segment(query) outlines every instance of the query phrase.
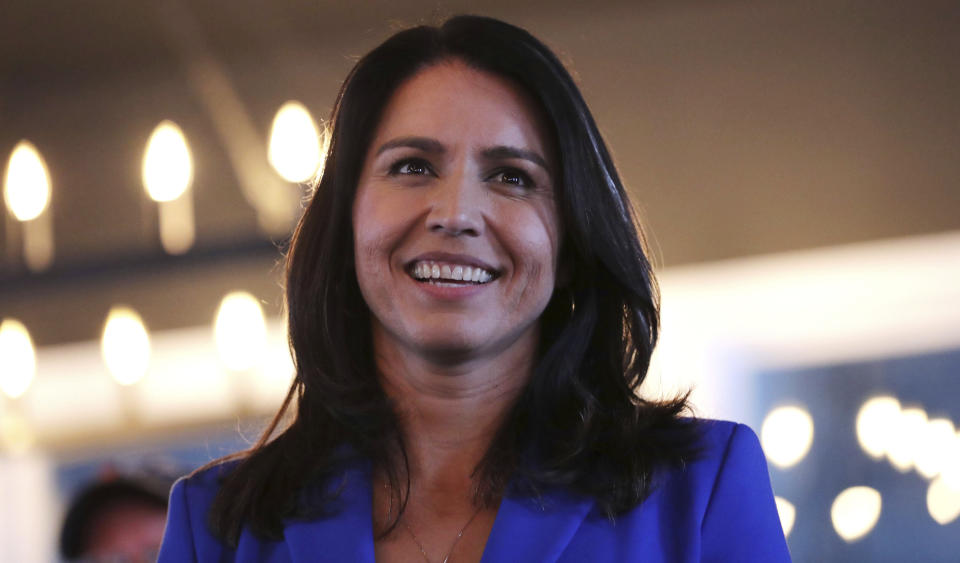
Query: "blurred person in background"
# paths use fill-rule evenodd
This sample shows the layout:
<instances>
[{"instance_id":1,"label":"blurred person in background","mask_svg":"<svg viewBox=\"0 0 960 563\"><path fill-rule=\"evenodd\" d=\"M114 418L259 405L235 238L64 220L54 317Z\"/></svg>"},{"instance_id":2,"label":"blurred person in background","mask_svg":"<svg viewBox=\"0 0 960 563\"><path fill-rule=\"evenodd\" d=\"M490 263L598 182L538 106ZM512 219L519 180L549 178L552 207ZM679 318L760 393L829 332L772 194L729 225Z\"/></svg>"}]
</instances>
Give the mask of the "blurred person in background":
<instances>
[{"instance_id":1,"label":"blurred person in background","mask_svg":"<svg viewBox=\"0 0 960 563\"><path fill-rule=\"evenodd\" d=\"M676 561L789 561L759 440L745 425L690 418L686 396L658 402L638 396L659 331L657 288L625 190L591 114L567 70L547 47L522 29L489 18L461 16L436 27L421 26L397 33L360 60L344 82L333 112L332 136L324 169L287 252L286 306L296 378L280 411L255 447L205 467L175 485L160 561Z\"/></svg>"},{"instance_id":2,"label":"blurred person in background","mask_svg":"<svg viewBox=\"0 0 960 563\"><path fill-rule=\"evenodd\" d=\"M174 479L151 475L124 476L115 475L102 478L85 486L72 500L65 515L60 537L60 555L67 561L126 563L155 562L162 538L166 518L169 492Z\"/></svg>"}]
</instances>

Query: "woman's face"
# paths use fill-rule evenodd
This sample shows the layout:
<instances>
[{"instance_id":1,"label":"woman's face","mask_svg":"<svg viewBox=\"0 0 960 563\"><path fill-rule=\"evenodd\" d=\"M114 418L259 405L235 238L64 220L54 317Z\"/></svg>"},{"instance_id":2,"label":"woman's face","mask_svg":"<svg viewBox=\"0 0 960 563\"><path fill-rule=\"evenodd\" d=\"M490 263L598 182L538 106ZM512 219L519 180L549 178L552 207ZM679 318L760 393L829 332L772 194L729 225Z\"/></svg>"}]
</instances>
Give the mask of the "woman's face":
<instances>
[{"instance_id":1,"label":"woman's face","mask_svg":"<svg viewBox=\"0 0 960 563\"><path fill-rule=\"evenodd\" d=\"M366 156L353 208L356 268L359 287L371 311L374 337L378 345L395 345L408 352L441 361L462 361L493 357L519 345L535 351L539 318L554 291L561 228L554 198L555 165L551 141L535 103L507 80L450 60L424 69L399 87L387 105Z\"/></svg>"}]
</instances>

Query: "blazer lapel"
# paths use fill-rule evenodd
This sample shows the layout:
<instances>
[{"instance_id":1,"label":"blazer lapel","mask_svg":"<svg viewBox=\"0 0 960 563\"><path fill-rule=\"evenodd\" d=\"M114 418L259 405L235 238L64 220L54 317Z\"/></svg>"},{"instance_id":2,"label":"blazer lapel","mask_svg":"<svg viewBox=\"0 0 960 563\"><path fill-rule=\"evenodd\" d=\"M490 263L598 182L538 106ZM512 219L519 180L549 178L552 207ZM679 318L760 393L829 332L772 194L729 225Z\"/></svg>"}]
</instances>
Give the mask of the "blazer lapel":
<instances>
[{"instance_id":1,"label":"blazer lapel","mask_svg":"<svg viewBox=\"0 0 960 563\"><path fill-rule=\"evenodd\" d=\"M542 501L504 496L482 558L482 563L494 563L516 561L556 562L571 540L594 503L591 498L579 497L556 489L544 494Z\"/></svg>"},{"instance_id":2,"label":"blazer lapel","mask_svg":"<svg viewBox=\"0 0 960 563\"><path fill-rule=\"evenodd\" d=\"M573 495L560 489L553 489L545 492L541 501L523 497L505 496L502 500L481 561L487 563L522 561L550 562L557 561L575 534L594 503L590 498ZM345 471L342 480L329 486L340 489L335 514L330 517L307 521L291 521L287 523L284 540L289 550L291 562L339 562L374 563L374 549L372 525L371 474L369 464L357 463Z\"/></svg>"},{"instance_id":3,"label":"blazer lapel","mask_svg":"<svg viewBox=\"0 0 960 563\"><path fill-rule=\"evenodd\" d=\"M374 550L372 524L371 472L368 464L356 463L344 472L343 479L330 484L330 488L341 490L335 505L336 511L330 517L307 521L291 521L286 525L284 539L293 562L341 562L374 563Z\"/></svg>"}]
</instances>

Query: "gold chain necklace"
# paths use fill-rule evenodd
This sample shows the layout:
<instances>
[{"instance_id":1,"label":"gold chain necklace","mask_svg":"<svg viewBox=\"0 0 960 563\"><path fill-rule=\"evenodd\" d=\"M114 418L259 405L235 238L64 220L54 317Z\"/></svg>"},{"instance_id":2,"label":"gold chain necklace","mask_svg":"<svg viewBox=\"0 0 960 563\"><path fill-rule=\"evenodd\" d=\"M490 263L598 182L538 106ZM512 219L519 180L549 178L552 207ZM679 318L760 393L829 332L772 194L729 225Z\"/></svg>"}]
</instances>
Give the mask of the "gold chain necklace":
<instances>
[{"instance_id":1,"label":"gold chain necklace","mask_svg":"<svg viewBox=\"0 0 960 563\"><path fill-rule=\"evenodd\" d=\"M460 530L452 543L441 563L448 563L449 558L458 542L467 528L477 516L481 512L479 506L477 509L466 523ZM402 520L403 525L409 533L412 539L419 549L424 558L427 563L431 563L430 559L422 544L418 539L406 521Z\"/></svg>"},{"instance_id":2,"label":"gold chain necklace","mask_svg":"<svg viewBox=\"0 0 960 563\"><path fill-rule=\"evenodd\" d=\"M441 563L448 563L450 556L459 540L463 535L465 531L478 515L481 511L482 507L478 507L477 509L459 531L449 548ZM406 521L401 516L401 522L420 551L426 563L432 563L424 547ZM384 483L385 490L389 496L390 502L388 509L387 520L392 516L393 504L393 496L389 489L388 485Z\"/></svg>"}]
</instances>

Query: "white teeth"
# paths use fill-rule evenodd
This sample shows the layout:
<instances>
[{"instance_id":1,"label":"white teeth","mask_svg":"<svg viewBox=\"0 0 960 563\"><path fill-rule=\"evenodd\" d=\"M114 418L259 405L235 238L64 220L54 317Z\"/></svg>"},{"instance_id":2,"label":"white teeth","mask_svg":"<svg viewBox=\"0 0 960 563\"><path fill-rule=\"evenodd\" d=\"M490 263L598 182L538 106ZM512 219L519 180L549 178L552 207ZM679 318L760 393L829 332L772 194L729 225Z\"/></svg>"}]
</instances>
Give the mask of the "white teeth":
<instances>
[{"instance_id":1,"label":"white teeth","mask_svg":"<svg viewBox=\"0 0 960 563\"><path fill-rule=\"evenodd\" d=\"M460 281L478 283L487 283L493 280L494 274L482 268L455 264L443 264L427 261L423 261L415 264L412 269L412 273L415 278L421 280L454 281Z\"/></svg>"}]
</instances>

